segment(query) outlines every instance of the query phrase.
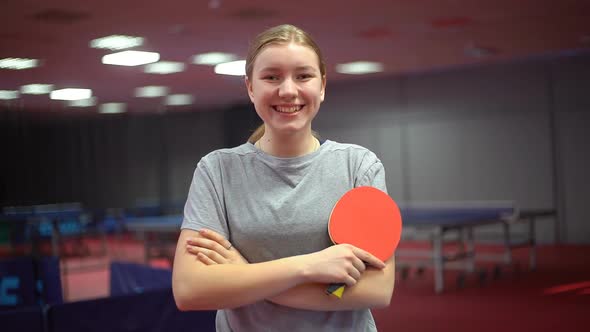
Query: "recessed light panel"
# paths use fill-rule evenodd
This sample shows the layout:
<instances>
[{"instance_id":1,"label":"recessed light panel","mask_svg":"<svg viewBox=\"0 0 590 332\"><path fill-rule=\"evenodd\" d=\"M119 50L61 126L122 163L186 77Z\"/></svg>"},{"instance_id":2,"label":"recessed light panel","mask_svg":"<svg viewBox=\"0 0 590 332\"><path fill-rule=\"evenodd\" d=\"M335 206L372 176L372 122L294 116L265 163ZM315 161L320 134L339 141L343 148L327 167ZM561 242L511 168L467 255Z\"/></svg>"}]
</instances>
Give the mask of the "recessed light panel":
<instances>
[{"instance_id":1,"label":"recessed light panel","mask_svg":"<svg viewBox=\"0 0 590 332\"><path fill-rule=\"evenodd\" d=\"M122 113L126 112L126 104L124 103L104 103L99 106L99 113L107 114L111 114Z\"/></svg>"},{"instance_id":2,"label":"recessed light panel","mask_svg":"<svg viewBox=\"0 0 590 332\"><path fill-rule=\"evenodd\" d=\"M88 89L72 88L67 88L65 89L55 90L50 92L50 99L57 100L78 100L87 99L92 97L92 90Z\"/></svg>"},{"instance_id":3,"label":"recessed light panel","mask_svg":"<svg viewBox=\"0 0 590 332\"><path fill-rule=\"evenodd\" d=\"M470 43L465 46L464 51L465 55L475 58L480 58L487 57L493 55L497 53L497 50L493 48L481 46Z\"/></svg>"},{"instance_id":4,"label":"recessed light panel","mask_svg":"<svg viewBox=\"0 0 590 332\"><path fill-rule=\"evenodd\" d=\"M209 52L211 53L206 53L195 55L193 58L193 63L201 65L215 65L226 62L234 61L237 57L233 54L220 52Z\"/></svg>"},{"instance_id":5,"label":"recessed light panel","mask_svg":"<svg viewBox=\"0 0 590 332\"><path fill-rule=\"evenodd\" d=\"M0 69L21 70L33 68L39 66L40 61L38 59L22 58L5 58L0 60Z\"/></svg>"},{"instance_id":6,"label":"recessed light panel","mask_svg":"<svg viewBox=\"0 0 590 332\"><path fill-rule=\"evenodd\" d=\"M382 64L377 62L363 61L357 61L355 62L345 63L336 65L336 70L338 73L358 75L365 74L373 73L382 72L384 69Z\"/></svg>"},{"instance_id":7,"label":"recessed light panel","mask_svg":"<svg viewBox=\"0 0 590 332\"><path fill-rule=\"evenodd\" d=\"M94 48L103 49L118 50L140 46L144 44L144 38L140 37L129 36L123 35L113 35L104 37L92 40L90 43L90 47Z\"/></svg>"},{"instance_id":8,"label":"recessed light panel","mask_svg":"<svg viewBox=\"0 0 590 332\"><path fill-rule=\"evenodd\" d=\"M194 98L192 95L186 94L174 94L176 95L171 95L167 96L165 101L165 105L172 106L190 105L194 102Z\"/></svg>"},{"instance_id":9,"label":"recessed light panel","mask_svg":"<svg viewBox=\"0 0 590 332\"><path fill-rule=\"evenodd\" d=\"M168 88L164 86L147 86L143 87L140 87L135 89L135 96L138 97L149 98L166 96L168 93Z\"/></svg>"},{"instance_id":10,"label":"recessed light panel","mask_svg":"<svg viewBox=\"0 0 590 332\"><path fill-rule=\"evenodd\" d=\"M235 61L217 64L214 69L215 73L223 75L242 76L246 75L245 68L246 60L239 60Z\"/></svg>"},{"instance_id":11,"label":"recessed light panel","mask_svg":"<svg viewBox=\"0 0 590 332\"><path fill-rule=\"evenodd\" d=\"M185 70L185 64L181 62L161 61L159 62L153 63L145 66L144 73L162 74L169 74L181 72Z\"/></svg>"},{"instance_id":12,"label":"recessed light panel","mask_svg":"<svg viewBox=\"0 0 590 332\"><path fill-rule=\"evenodd\" d=\"M133 51L123 51L116 53L110 54L103 56L102 61L103 64L117 65L126 66L137 66L156 62L160 59L160 55L155 52Z\"/></svg>"},{"instance_id":13,"label":"recessed light panel","mask_svg":"<svg viewBox=\"0 0 590 332\"><path fill-rule=\"evenodd\" d=\"M69 101L68 104L71 107L89 107L96 106L97 101L95 96L91 98L78 100Z\"/></svg>"},{"instance_id":14,"label":"recessed light panel","mask_svg":"<svg viewBox=\"0 0 590 332\"><path fill-rule=\"evenodd\" d=\"M0 90L0 100L9 100L18 99L19 97L19 91L11 90Z\"/></svg>"},{"instance_id":15,"label":"recessed light panel","mask_svg":"<svg viewBox=\"0 0 590 332\"><path fill-rule=\"evenodd\" d=\"M54 86L49 84L27 84L29 85L25 85L21 86L20 91L23 94L40 95L44 94L48 94L52 91Z\"/></svg>"}]
</instances>

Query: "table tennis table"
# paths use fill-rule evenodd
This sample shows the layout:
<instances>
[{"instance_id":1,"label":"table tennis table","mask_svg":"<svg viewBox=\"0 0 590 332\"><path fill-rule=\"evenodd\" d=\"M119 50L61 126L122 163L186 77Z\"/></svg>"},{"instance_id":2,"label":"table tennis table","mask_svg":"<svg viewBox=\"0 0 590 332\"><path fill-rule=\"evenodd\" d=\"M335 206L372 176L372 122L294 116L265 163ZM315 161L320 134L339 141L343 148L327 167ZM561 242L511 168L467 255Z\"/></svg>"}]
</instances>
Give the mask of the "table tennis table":
<instances>
[{"instance_id":1,"label":"table tennis table","mask_svg":"<svg viewBox=\"0 0 590 332\"><path fill-rule=\"evenodd\" d=\"M83 239L84 237L99 235L101 247L100 255L106 256L107 248L104 234L94 232L89 225L91 219L88 211L84 210L81 203L74 202L72 203L64 203L23 206L3 207L0 216L0 228L7 233L7 244L11 255L17 253L17 247L30 246L30 254L35 257L40 257L46 254L42 242L50 240L50 255L58 259L60 277L63 281L62 286L63 298L68 298L68 284L66 276L71 272L104 267L103 263L89 265L85 264L77 268L70 267L65 261L66 258L90 256L91 249Z\"/></svg>"},{"instance_id":2,"label":"table tennis table","mask_svg":"<svg viewBox=\"0 0 590 332\"><path fill-rule=\"evenodd\" d=\"M536 268L536 247L535 226L537 219L555 216L556 211L551 209L519 210L515 202L501 202L434 202L400 204L403 226L402 243L412 236L405 236L413 231L428 235L430 242L430 248L424 249L409 249L399 248L396 252L396 262L398 266L405 267L412 264L414 258L427 259L419 263L433 266L434 274L434 289L437 294L444 291L444 275L445 269L455 268L474 273L476 261L488 261L497 262L507 265L512 264L512 251L517 248L529 248L529 266L532 271ZM501 229L503 251L501 255L476 252L474 234L474 229L489 225L501 225ZM525 223L528 229L522 240L516 241L513 237L512 227L519 223ZM444 252L445 244L449 243L448 238L448 233L455 233L456 237L453 241L456 245L452 253Z\"/></svg>"},{"instance_id":3,"label":"table tennis table","mask_svg":"<svg viewBox=\"0 0 590 332\"><path fill-rule=\"evenodd\" d=\"M429 236L431 249L409 249L399 248L396 252L396 264L400 266L413 263L412 258L426 259L422 264L432 265L434 270L435 292L440 293L444 291L444 269L459 268L468 272L474 272L476 260L494 261L507 265L512 264L512 251L517 248L529 248L529 266L533 271L536 266L536 248L535 225L539 218L553 217L557 212L553 209L519 210L513 202L459 202L439 203L422 203L400 204L403 227L402 244L406 238L405 234L413 229L424 232ZM163 237L177 239L183 218L182 214L161 216L125 218L125 229L135 234L138 239L143 242L145 251L144 262L149 262L163 245L170 245ZM499 225L503 228L501 241L503 253L499 255L476 253L475 248L474 229L488 225ZM458 240L458 251L449 254L444 251L445 236L450 233L456 233ZM524 240L517 241L513 237L512 227L518 223L525 223L528 229ZM463 263L456 267L452 263Z\"/></svg>"},{"instance_id":4,"label":"table tennis table","mask_svg":"<svg viewBox=\"0 0 590 332\"><path fill-rule=\"evenodd\" d=\"M143 242L144 246L144 263L148 263L150 259L163 256L161 252L166 246L171 244L168 240L172 237L176 238L179 233L183 218L183 214L176 214L172 215L153 216L137 217L129 217L124 219L124 226L127 231L134 233L137 239ZM172 261L173 256L168 254L166 258Z\"/></svg>"},{"instance_id":5,"label":"table tennis table","mask_svg":"<svg viewBox=\"0 0 590 332\"><path fill-rule=\"evenodd\" d=\"M60 257L59 245L62 238L70 235L83 233L83 226L80 221L84 211L79 203L64 203L60 204L52 204L17 207L4 207L0 216L0 224L8 225L8 234L10 250L12 251L14 242L23 242L32 244L32 255L39 255L38 242L43 239L50 239L51 243L51 254L56 257Z\"/></svg>"}]
</instances>

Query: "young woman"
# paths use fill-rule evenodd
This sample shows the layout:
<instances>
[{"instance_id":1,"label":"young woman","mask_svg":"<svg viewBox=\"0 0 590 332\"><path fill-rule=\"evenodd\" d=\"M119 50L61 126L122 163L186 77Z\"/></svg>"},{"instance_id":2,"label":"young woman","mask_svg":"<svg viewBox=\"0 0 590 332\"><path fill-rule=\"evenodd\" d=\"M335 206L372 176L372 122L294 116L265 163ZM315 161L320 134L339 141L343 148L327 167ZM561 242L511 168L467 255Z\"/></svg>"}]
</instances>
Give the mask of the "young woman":
<instances>
[{"instance_id":1,"label":"young woman","mask_svg":"<svg viewBox=\"0 0 590 332\"><path fill-rule=\"evenodd\" d=\"M384 262L358 248L348 245L332 245L327 232L327 224L333 205L349 189L360 186L371 186L386 191L384 167L374 153L360 146L329 141L320 142L312 130L312 121L317 114L325 95L326 69L320 50L307 33L292 25L282 25L264 31L252 42L246 62L246 86L257 113L264 123L246 143L234 148L214 151L202 158L196 167L185 208L181 234L178 241L173 270L173 290L177 306L182 310L218 309L216 324L218 331L377 331L369 308L389 306L394 286L394 259ZM341 299L325 294L327 283L345 283L349 286Z\"/></svg>"}]
</instances>

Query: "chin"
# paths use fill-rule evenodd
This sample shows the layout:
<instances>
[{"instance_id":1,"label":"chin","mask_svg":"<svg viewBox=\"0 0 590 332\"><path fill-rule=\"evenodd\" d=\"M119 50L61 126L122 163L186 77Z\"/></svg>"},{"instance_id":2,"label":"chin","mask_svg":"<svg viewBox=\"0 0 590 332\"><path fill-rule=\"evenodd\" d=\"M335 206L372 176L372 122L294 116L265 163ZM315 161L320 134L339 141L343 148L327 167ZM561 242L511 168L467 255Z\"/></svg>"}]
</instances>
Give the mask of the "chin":
<instances>
[{"instance_id":1,"label":"chin","mask_svg":"<svg viewBox=\"0 0 590 332\"><path fill-rule=\"evenodd\" d=\"M286 125L280 126L273 126L272 128L278 133L290 135L298 133L304 131L308 129L308 127L303 125L302 126L290 125Z\"/></svg>"}]
</instances>

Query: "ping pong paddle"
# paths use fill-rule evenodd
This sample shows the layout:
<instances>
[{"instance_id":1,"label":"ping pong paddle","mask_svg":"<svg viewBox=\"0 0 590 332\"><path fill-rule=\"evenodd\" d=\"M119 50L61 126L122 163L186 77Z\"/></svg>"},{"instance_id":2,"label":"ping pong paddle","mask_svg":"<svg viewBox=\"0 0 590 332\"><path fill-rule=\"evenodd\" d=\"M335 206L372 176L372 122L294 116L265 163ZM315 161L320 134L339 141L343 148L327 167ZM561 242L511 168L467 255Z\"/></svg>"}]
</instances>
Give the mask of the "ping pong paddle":
<instances>
[{"instance_id":1,"label":"ping pong paddle","mask_svg":"<svg viewBox=\"0 0 590 332\"><path fill-rule=\"evenodd\" d=\"M400 240L402 225L400 210L392 198L386 193L374 187L363 186L352 189L345 193L334 206L329 219L328 230L331 240L336 244L350 244L366 251L383 261L388 260L393 254ZM341 299L345 288L345 284L331 284L325 292Z\"/></svg>"}]
</instances>

